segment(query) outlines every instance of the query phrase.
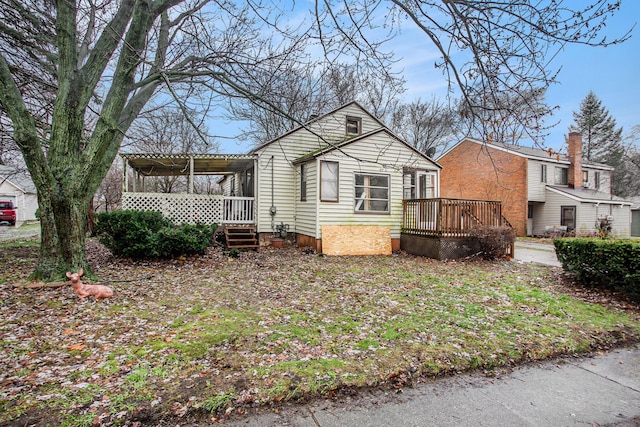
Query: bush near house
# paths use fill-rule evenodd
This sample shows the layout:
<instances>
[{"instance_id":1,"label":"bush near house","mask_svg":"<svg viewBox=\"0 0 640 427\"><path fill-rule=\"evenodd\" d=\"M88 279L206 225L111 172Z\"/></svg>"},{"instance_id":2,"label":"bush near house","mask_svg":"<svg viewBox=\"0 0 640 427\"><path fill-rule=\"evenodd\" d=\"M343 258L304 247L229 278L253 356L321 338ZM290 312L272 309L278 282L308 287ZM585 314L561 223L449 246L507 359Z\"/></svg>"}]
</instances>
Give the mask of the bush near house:
<instances>
[{"instance_id":1,"label":"bush near house","mask_svg":"<svg viewBox=\"0 0 640 427\"><path fill-rule=\"evenodd\" d=\"M163 217L161 213L153 211L139 211L123 210L106 213L97 214L96 234L100 237L100 242L110 249L114 255L137 259L152 258L170 258L174 256L200 254L211 244L214 231L218 225L211 226L204 224L184 224L176 227L170 219Z\"/></svg>"},{"instance_id":2,"label":"bush near house","mask_svg":"<svg viewBox=\"0 0 640 427\"><path fill-rule=\"evenodd\" d=\"M563 265L564 270L575 274L578 282L582 285L588 287L601 287L623 292L633 299L640 300L640 243L628 240L617 240L586 238L564 238L554 240L557 256L559 260Z\"/></svg>"},{"instance_id":3,"label":"bush near house","mask_svg":"<svg viewBox=\"0 0 640 427\"><path fill-rule=\"evenodd\" d=\"M515 243L516 234L513 228L505 226L490 226L480 225L475 227L471 230L471 234L474 239L478 241L482 257L487 260L491 260L503 258L507 255L506 248Z\"/></svg>"}]
</instances>

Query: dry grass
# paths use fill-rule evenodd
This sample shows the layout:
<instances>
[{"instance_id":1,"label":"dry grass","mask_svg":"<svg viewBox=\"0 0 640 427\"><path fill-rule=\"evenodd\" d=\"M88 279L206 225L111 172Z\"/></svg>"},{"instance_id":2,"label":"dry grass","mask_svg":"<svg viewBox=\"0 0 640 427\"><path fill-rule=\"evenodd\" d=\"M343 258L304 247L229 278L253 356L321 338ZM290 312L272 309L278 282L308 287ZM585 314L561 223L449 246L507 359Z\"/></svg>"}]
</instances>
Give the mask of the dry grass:
<instances>
[{"instance_id":1,"label":"dry grass","mask_svg":"<svg viewBox=\"0 0 640 427\"><path fill-rule=\"evenodd\" d=\"M91 241L89 252L94 272L116 290L114 299L103 302L77 300L70 287L37 290L14 288L8 284L25 281L38 251L33 245L18 244L19 250L3 251L1 263L16 266L0 277L0 400L0 424L90 425L95 422L110 425L185 420L243 411L248 407L329 394L355 387L396 387L411 383L417 377L447 374L473 369L491 370L525 361L583 352L636 340L640 332L638 310L624 305L592 303L569 294L559 269L508 262L442 262L404 255L388 257L323 257L294 250L266 250L242 253L238 259L229 259L222 251L212 250L204 257L163 262L134 262L113 259L105 249Z\"/></svg>"}]
</instances>

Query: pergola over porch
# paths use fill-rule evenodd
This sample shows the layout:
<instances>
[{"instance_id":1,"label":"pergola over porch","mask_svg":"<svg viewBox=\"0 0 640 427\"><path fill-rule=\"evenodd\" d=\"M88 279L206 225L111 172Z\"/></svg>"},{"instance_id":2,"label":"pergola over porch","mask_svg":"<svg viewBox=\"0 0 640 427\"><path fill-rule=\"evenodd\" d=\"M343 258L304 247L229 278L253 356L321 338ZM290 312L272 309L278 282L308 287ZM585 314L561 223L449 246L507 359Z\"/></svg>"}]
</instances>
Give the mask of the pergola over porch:
<instances>
[{"instance_id":1,"label":"pergola over porch","mask_svg":"<svg viewBox=\"0 0 640 427\"><path fill-rule=\"evenodd\" d=\"M122 208L130 210L154 210L179 223L255 224L255 205L253 195L257 193L255 175L257 156L253 155L227 154L174 154L152 153L120 153L123 160L123 185ZM244 174L247 194L240 196L201 194L194 194L194 175L237 175ZM187 194L148 192L145 187L145 177L156 176L187 176ZM129 182L129 170L133 171L133 183Z\"/></svg>"}]
</instances>

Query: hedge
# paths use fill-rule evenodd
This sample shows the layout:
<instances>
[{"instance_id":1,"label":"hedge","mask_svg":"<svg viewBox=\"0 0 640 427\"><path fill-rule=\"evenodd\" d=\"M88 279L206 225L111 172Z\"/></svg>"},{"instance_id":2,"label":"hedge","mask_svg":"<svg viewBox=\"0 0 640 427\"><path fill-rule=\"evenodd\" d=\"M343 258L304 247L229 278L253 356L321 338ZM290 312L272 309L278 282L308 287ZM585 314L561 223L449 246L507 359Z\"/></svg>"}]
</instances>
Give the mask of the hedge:
<instances>
[{"instance_id":1,"label":"hedge","mask_svg":"<svg viewBox=\"0 0 640 427\"><path fill-rule=\"evenodd\" d=\"M600 287L623 292L633 299L640 300L640 242L628 240L615 240L592 238L563 238L553 240L558 259L562 264L565 271L575 274L577 280L583 287Z\"/></svg>"}]
</instances>

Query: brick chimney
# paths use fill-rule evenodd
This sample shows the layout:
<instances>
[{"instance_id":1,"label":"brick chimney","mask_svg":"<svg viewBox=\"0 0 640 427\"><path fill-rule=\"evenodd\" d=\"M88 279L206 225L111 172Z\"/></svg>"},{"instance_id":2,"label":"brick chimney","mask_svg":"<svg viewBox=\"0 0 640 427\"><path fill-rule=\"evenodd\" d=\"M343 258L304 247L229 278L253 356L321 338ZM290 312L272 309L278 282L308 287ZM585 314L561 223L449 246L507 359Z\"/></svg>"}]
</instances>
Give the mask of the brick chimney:
<instances>
[{"instance_id":1,"label":"brick chimney","mask_svg":"<svg viewBox=\"0 0 640 427\"><path fill-rule=\"evenodd\" d=\"M576 132L570 132L568 139L568 156L570 163L568 171L568 186L571 188L580 188L582 185L582 138L580 133Z\"/></svg>"}]
</instances>

